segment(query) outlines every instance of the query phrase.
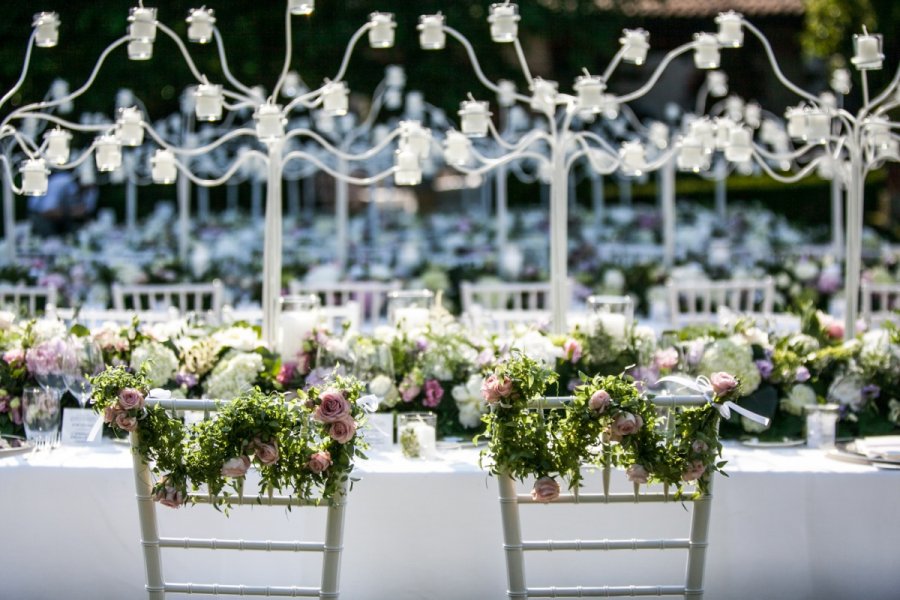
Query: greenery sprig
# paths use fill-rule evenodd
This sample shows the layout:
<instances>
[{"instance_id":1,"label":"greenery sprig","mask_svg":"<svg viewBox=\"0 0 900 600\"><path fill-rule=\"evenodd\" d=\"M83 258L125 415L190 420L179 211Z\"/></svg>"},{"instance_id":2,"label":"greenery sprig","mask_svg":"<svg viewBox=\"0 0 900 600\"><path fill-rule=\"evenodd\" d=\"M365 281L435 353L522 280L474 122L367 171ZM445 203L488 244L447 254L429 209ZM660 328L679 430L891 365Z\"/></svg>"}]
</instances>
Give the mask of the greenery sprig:
<instances>
[{"instance_id":1,"label":"greenery sprig","mask_svg":"<svg viewBox=\"0 0 900 600\"><path fill-rule=\"evenodd\" d=\"M332 499L348 478L356 458L364 458L365 444L357 434L365 419L364 410L357 402L363 390L363 385L353 378L337 377L323 388L313 388L290 398L254 389L221 406L215 417L186 427L176 415L159 406L147 407L145 399L149 390L143 373L130 373L121 367L109 369L93 378L94 388L93 405L115 432L136 432L138 441L135 451L150 465L157 482L154 488L156 499L167 506L178 507L189 497L188 492L205 488L214 506L228 508L235 496L243 496L245 475L252 465L260 474L258 498L274 490L304 500L320 501Z\"/></svg>"},{"instance_id":2,"label":"greenery sprig","mask_svg":"<svg viewBox=\"0 0 900 600\"><path fill-rule=\"evenodd\" d=\"M529 407L529 401L542 398L555 380L555 374L524 354L513 354L485 381L484 396L492 410L483 417L489 442L481 461L495 474L506 474L521 481L529 477L537 479L535 496L548 501L558 496L558 483L554 493L537 492L549 479L562 478L570 489L581 486L583 465L625 468L630 480L636 483L659 482L675 488L675 498L681 497L686 482L696 481L696 494L705 493L712 473L721 470L725 463L717 460L722 449L717 430L719 413L712 404L686 408L672 408L669 412L674 426L662 427L666 422L650 399L623 376L581 376L582 384L575 389L573 398L564 411Z\"/></svg>"}]
</instances>

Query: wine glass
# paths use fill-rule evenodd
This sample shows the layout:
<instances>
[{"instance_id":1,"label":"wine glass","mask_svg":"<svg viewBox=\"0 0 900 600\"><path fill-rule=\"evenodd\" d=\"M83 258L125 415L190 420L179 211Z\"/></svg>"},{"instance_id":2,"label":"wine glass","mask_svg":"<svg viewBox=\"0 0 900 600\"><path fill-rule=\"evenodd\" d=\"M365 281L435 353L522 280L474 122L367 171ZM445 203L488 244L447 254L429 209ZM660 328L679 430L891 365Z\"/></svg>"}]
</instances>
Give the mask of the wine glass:
<instances>
[{"instance_id":1,"label":"wine glass","mask_svg":"<svg viewBox=\"0 0 900 600\"><path fill-rule=\"evenodd\" d=\"M318 346L316 354L314 371L318 377L326 381L335 376L342 376L347 373L346 366L353 363L353 357L346 344L339 340L333 339L327 339Z\"/></svg>"},{"instance_id":2,"label":"wine glass","mask_svg":"<svg viewBox=\"0 0 900 600\"><path fill-rule=\"evenodd\" d=\"M29 387L24 389L22 398L23 408L23 423L26 434L26 438L34 444L35 450L48 449L55 447L58 441L58 433L61 415L59 394L51 388L41 388Z\"/></svg>"},{"instance_id":3,"label":"wine glass","mask_svg":"<svg viewBox=\"0 0 900 600\"><path fill-rule=\"evenodd\" d=\"M72 337L69 342L63 369L63 381L66 387L76 398L81 408L85 408L92 392L93 388L89 378L103 370L104 364L101 349L96 342L86 337Z\"/></svg>"},{"instance_id":4,"label":"wine glass","mask_svg":"<svg viewBox=\"0 0 900 600\"><path fill-rule=\"evenodd\" d=\"M382 403L387 395L394 387L394 367L390 346L380 343L373 343L369 340L362 340L356 345L355 352L354 374L357 379L366 384L369 393L377 398L378 405Z\"/></svg>"},{"instance_id":5,"label":"wine glass","mask_svg":"<svg viewBox=\"0 0 900 600\"><path fill-rule=\"evenodd\" d=\"M29 351L32 357L32 374L35 380L43 390L54 393L60 398L66 388L63 377L64 366L68 360L69 349L65 339L53 339L39 344Z\"/></svg>"}]
</instances>

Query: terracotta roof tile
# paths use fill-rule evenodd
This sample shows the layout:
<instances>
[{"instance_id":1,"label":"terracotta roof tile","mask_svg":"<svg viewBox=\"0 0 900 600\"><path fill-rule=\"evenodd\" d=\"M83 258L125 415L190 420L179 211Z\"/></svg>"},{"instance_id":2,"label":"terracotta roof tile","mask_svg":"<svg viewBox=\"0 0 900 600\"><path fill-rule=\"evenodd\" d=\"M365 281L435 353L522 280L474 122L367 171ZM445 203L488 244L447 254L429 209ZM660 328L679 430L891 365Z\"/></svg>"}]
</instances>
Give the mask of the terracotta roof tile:
<instances>
[{"instance_id":1,"label":"terracotta roof tile","mask_svg":"<svg viewBox=\"0 0 900 600\"><path fill-rule=\"evenodd\" d=\"M713 17L722 12L733 10L747 16L802 15L805 9L804 0L635 0L625 4L622 10L628 16L663 17L698 18ZM613 0L594 0L597 6L604 9L613 9Z\"/></svg>"}]
</instances>

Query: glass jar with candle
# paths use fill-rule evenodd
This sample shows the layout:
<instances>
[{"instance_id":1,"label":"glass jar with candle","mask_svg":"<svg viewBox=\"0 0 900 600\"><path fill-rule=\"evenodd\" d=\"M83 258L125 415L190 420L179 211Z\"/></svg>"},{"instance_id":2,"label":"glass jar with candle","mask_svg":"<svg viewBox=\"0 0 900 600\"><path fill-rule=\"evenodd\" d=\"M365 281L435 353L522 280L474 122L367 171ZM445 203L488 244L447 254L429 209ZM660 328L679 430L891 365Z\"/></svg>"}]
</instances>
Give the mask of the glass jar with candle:
<instances>
[{"instance_id":1,"label":"glass jar with candle","mask_svg":"<svg viewBox=\"0 0 900 600\"><path fill-rule=\"evenodd\" d=\"M809 448L829 449L835 447L836 425L839 414L839 404L816 404L806 406L806 441Z\"/></svg>"},{"instance_id":2,"label":"glass jar with candle","mask_svg":"<svg viewBox=\"0 0 900 600\"><path fill-rule=\"evenodd\" d=\"M424 328L428 321L430 312L434 301L434 293L429 290L401 290L388 293L388 316L390 324L395 327L408 330L420 328Z\"/></svg>"},{"instance_id":3,"label":"glass jar with candle","mask_svg":"<svg viewBox=\"0 0 900 600\"><path fill-rule=\"evenodd\" d=\"M593 333L602 332L614 339L625 340L633 321L633 301L629 296L594 295L587 298L589 314L589 330Z\"/></svg>"},{"instance_id":4,"label":"glass jar with candle","mask_svg":"<svg viewBox=\"0 0 900 600\"><path fill-rule=\"evenodd\" d=\"M408 458L416 458L429 459L434 457L436 453L436 415L428 412L405 412L397 415L397 437L403 455Z\"/></svg>"},{"instance_id":5,"label":"glass jar with candle","mask_svg":"<svg viewBox=\"0 0 900 600\"><path fill-rule=\"evenodd\" d=\"M318 323L320 316L319 311L320 301L318 296L314 294L288 296L281 298L281 312L279 320L279 339L278 350L283 362L294 361L302 350L304 338L308 337Z\"/></svg>"}]
</instances>

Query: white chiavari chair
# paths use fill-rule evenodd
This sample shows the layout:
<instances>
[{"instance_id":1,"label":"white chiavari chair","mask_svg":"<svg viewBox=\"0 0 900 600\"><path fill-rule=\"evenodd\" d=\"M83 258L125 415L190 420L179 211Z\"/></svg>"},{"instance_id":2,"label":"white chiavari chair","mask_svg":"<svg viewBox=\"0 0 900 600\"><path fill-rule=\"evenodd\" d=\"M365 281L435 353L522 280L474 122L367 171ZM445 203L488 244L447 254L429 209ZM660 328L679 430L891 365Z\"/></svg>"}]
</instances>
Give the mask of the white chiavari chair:
<instances>
[{"instance_id":1,"label":"white chiavari chair","mask_svg":"<svg viewBox=\"0 0 900 600\"><path fill-rule=\"evenodd\" d=\"M524 311L549 310L549 306L551 287L549 282L473 282L463 281L460 288L462 312L469 312L476 306L486 310L501 310Z\"/></svg>"},{"instance_id":2,"label":"white chiavari chair","mask_svg":"<svg viewBox=\"0 0 900 600\"><path fill-rule=\"evenodd\" d=\"M55 287L49 286L27 286L23 284L0 284L0 307L13 307L31 317L41 312L51 312L57 304L58 293Z\"/></svg>"},{"instance_id":3,"label":"white chiavari chair","mask_svg":"<svg viewBox=\"0 0 900 600\"><path fill-rule=\"evenodd\" d=\"M318 294L324 308L339 307L352 301L356 303L358 311L357 325L374 325L386 318L387 300L389 292L400 290L402 286L401 281L352 281L330 282L304 282L293 280L289 282L289 290L292 295L307 294Z\"/></svg>"},{"instance_id":4,"label":"white chiavari chair","mask_svg":"<svg viewBox=\"0 0 900 600\"><path fill-rule=\"evenodd\" d=\"M350 301L341 305L331 306L322 306L317 309L320 315L322 324L331 332L341 332L344 327L350 330L359 331L361 319L361 308L358 302ZM252 324L261 324L263 317L262 308L258 306L246 307L233 307L225 305L222 312L222 321L226 324L238 322L246 322Z\"/></svg>"},{"instance_id":5,"label":"white chiavari chair","mask_svg":"<svg viewBox=\"0 0 900 600\"><path fill-rule=\"evenodd\" d=\"M900 287L900 283L889 283L885 284L862 281L861 286L861 301L860 308L861 316L866 324L870 327L878 327L889 321L900 324Z\"/></svg>"},{"instance_id":6,"label":"white chiavari chair","mask_svg":"<svg viewBox=\"0 0 900 600\"><path fill-rule=\"evenodd\" d=\"M712 497L712 480L705 493L692 500L674 500L667 490L659 491L635 490L631 492L610 492L611 469L607 466L602 471L603 492L580 492L563 493L549 505L541 504L528 493L519 492L514 479L506 475L499 475L499 494L508 582L508 599L646 596L682 596L687 599L703 600L703 583ZM591 586L585 585L532 587L527 585L525 554L566 551L584 551L615 552L624 550L687 551L684 583L653 585L613 585ZM685 513L685 506L692 505L688 537L662 537L651 539L548 539L524 540L520 507L526 506L537 509L555 504L593 505L632 505L647 511L656 506L658 510L670 509L674 518ZM697 406L707 403L706 396L699 395L658 396L652 400L659 407ZM533 402L533 409L564 409L569 398L540 398Z\"/></svg>"},{"instance_id":7,"label":"white chiavari chair","mask_svg":"<svg viewBox=\"0 0 900 600\"><path fill-rule=\"evenodd\" d=\"M146 588L149 600L165 600L168 593L233 596L301 597L335 600L339 598L340 561L343 548L344 517L348 491L348 482L344 482L342 489L330 502L317 503L280 495L243 497L229 497L236 510L248 506L258 509L267 508L304 507L326 511L325 541L291 540L227 539L160 536L150 468L137 451L138 433L131 433L131 439L136 495L147 581ZM162 551L167 549L194 550L230 550L240 552L260 551L269 552L318 553L322 555L321 583L318 587L175 582L166 581L164 577ZM147 398L148 405L160 404L170 410L213 412L221 406L222 401L210 400L180 400ZM190 493L191 500L199 504L211 503L210 494ZM236 561L236 572L240 563Z\"/></svg>"},{"instance_id":8,"label":"white chiavari chair","mask_svg":"<svg viewBox=\"0 0 900 600\"><path fill-rule=\"evenodd\" d=\"M698 324L717 324L719 310L724 309L736 313L767 319L773 311L775 293L774 282L771 277L759 280L686 281L670 279L667 284L670 325L677 327Z\"/></svg>"},{"instance_id":9,"label":"white chiavari chair","mask_svg":"<svg viewBox=\"0 0 900 600\"><path fill-rule=\"evenodd\" d=\"M112 284L113 308L118 311L132 311L138 314L164 312L171 308L176 308L183 314L190 312L212 314L215 318L220 319L224 300L224 288L220 280L207 283L150 284L134 285L127 285L116 283Z\"/></svg>"}]
</instances>

